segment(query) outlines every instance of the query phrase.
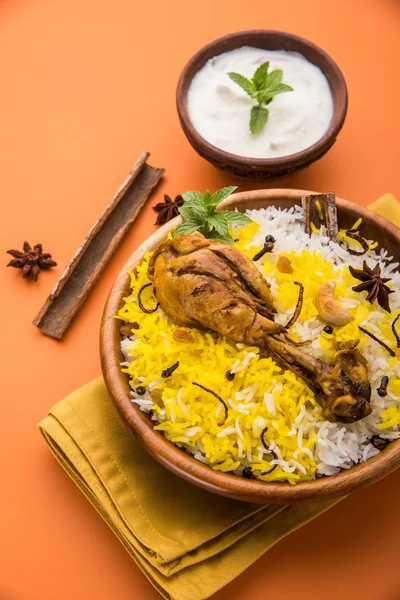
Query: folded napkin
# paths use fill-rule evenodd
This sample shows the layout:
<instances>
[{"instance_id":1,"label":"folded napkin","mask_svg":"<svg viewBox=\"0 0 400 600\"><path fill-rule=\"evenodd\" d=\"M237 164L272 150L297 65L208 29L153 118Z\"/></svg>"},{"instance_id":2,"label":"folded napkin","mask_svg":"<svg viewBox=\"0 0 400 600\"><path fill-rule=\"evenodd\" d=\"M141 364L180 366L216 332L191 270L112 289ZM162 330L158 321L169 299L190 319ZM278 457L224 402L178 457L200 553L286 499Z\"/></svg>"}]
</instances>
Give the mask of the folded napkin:
<instances>
[{"instance_id":1,"label":"folded napkin","mask_svg":"<svg viewBox=\"0 0 400 600\"><path fill-rule=\"evenodd\" d=\"M154 461L138 443L119 415L108 395L103 379L98 378L56 404L39 426L45 441L61 465L107 523L146 576L163 597L174 600L201 600L210 596L237 576L281 538L325 511L340 500L335 500L296 506L260 506L223 498L195 487L174 475ZM392 195L387 194L370 207L377 213L388 217L400 227L400 206Z\"/></svg>"}]
</instances>

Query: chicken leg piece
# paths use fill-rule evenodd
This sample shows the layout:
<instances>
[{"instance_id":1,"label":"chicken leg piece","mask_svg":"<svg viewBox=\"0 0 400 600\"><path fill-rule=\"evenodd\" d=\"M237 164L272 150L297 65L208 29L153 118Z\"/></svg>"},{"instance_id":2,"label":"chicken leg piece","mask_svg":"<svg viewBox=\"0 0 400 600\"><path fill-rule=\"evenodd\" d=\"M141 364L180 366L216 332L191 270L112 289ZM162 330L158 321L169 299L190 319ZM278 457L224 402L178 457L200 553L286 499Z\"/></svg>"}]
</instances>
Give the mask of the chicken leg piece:
<instances>
[{"instance_id":1,"label":"chicken leg piece","mask_svg":"<svg viewBox=\"0 0 400 600\"><path fill-rule=\"evenodd\" d=\"M260 345L267 335L283 332L284 327L274 322L275 309L268 284L253 263L238 250L225 244L206 239L201 234L196 233L189 235L181 235L161 245L155 252L150 260L148 273L154 284L155 294L163 310L180 325L214 330L238 342Z\"/></svg>"},{"instance_id":2,"label":"chicken leg piece","mask_svg":"<svg viewBox=\"0 0 400 600\"><path fill-rule=\"evenodd\" d=\"M371 414L370 397L371 392L365 360L356 348L358 342L349 342L338 347L333 364L328 364L311 356L290 343L280 340L276 336L285 331L284 327L274 322L276 311L268 284L253 263L243 254L233 247L205 238L200 233L181 235L160 245L149 261L148 274L154 285L154 292L163 310L180 325L202 329L211 329L238 342L259 346L262 352L274 358L282 366L291 370L301 377L314 392L326 419L333 421L352 422Z\"/></svg>"},{"instance_id":3,"label":"chicken leg piece","mask_svg":"<svg viewBox=\"0 0 400 600\"><path fill-rule=\"evenodd\" d=\"M354 341L338 344L336 353L333 358L333 363L329 364L302 351L290 344L270 336L265 342L264 348L267 354L274 357L277 363L291 370L304 380L314 393L318 402L322 406L324 418L330 421L348 423L354 422L366 417L371 413L370 400L371 392L366 361L357 349L358 341Z\"/></svg>"}]
</instances>

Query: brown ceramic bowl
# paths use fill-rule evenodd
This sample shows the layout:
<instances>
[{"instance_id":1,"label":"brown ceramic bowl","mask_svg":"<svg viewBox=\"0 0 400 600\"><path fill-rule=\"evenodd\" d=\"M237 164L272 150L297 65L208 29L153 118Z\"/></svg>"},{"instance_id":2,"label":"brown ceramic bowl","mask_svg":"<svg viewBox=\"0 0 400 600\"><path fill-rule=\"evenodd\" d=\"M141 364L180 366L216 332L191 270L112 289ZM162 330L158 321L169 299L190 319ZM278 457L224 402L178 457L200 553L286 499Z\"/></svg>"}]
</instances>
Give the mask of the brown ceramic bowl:
<instances>
[{"instance_id":1,"label":"brown ceramic bowl","mask_svg":"<svg viewBox=\"0 0 400 600\"><path fill-rule=\"evenodd\" d=\"M263 504L271 503L290 504L317 501L341 496L379 480L400 466L400 440L392 442L378 455L336 475L294 485L283 483L266 483L219 472L196 460L166 439L163 434L154 430L150 418L130 401L128 378L121 373L119 363L124 359L120 350L120 322L113 317L123 305L123 298L129 294L129 278L127 268L134 270L147 251L152 250L166 238L168 232L180 222L179 216L162 227L137 249L119 275L110 293L103 315L100 338L102 367L107 388L117 407L138 440L157 461L182 478L209 491L239 500ZM400 229L389 222L366 209L338 198L339 226L350 228L359 217L363 217L363 233L366 237L377 241L399 260L400 256ZM232 209L236 207L241 211L266 207L270 205L287 208L300 203L302 195L312 193L299 190L271 189L246 192L232 195L221 207Z\"/></svg>"},{"instance_id":2,"label":"brown ceramic bowl","mask_svg":"<svg viewBox=\"0 0 400 600\"><path fill-rule=\"evenodd\" d=\"M217 167L234 175L243 177L276 179L287 175L292 172L305 168L320 158L330 149L343 125L347 110L347 90L344 78L338 66L322 49L303 38L283 32L264 30L255 30L235 33L218 39L205 46L195 54L185 67L178 82L176 97L178 114L183 131L193 148L204 158ZM245 45L271 50L284 50L298 52L321 69L328 81L333 96L334 112L330 126L324 136L313 145L297 153L283 157L262 159L239 156L220 149L206 141L195 129L189 117L187 103L187 93L194 76L210 58Z\"/></svg>"}]
</instances>

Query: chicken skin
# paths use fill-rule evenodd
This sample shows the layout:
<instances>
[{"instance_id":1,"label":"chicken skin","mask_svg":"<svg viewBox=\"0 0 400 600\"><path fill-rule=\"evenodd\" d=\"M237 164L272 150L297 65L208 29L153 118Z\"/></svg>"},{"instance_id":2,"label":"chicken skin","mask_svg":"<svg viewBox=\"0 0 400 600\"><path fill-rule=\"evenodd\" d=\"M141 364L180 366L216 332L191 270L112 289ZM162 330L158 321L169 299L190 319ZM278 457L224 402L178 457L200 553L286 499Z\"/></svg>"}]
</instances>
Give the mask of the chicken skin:
<instances>
[{"instance_id":1,"label":"chicken skin","mask_svg":"<svg viewBox=\"0 0 400 600\"><path fill-rule=\"evenodd\" d=\"M238 342L257 345L261 345L268 335L284 332L284 327L274 322L273 318L276 312L268 284L253 263L238 250L225 244L206 239L201 234L195 233L190 235L181 235L161 245L155 252L150 260L148 273L154 284L156 297L164 311L180 325L214 330Z\"/></svg>"}]
</instances>

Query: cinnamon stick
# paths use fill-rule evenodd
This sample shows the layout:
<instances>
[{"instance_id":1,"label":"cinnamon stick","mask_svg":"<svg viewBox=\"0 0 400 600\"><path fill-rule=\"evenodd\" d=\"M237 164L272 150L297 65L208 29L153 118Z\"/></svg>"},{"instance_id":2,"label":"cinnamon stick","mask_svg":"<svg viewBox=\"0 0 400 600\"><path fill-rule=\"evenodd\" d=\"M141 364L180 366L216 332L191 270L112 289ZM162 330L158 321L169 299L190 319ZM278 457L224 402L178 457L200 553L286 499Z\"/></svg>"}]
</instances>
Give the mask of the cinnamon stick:
<instances>
[{"instance_id":1,"label":"cinnamon stick","mask_svg":"<svg viewBox=\"0 0 400 600\"><path fill-rule=\"evenodd\" d=\"M318 230L322 224L326 226L327 230L328 236L332 241L337 242L339 241L336 203L335 195L331 192L327 194L318 194L302 197L302 205L304 213L305 225L305 232L309 235L311 235L311 222Z\"/></svg>"},{"instance_id":2,"label":"cinnamon stick","mask_svg":"<svg viewBox=\"0 0 400 600\"><path fill-rule=\"evenodd\" d=\"M149 166L146 162L149 156L149 152L144 152L139 158L127 177L103 213L88 234L64 271L61 277L33 322L43 334L56 339L61 339L110 259L134 221L152 191L156 187L165 170Z\"/></svg>"}]
</instances>

